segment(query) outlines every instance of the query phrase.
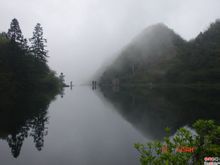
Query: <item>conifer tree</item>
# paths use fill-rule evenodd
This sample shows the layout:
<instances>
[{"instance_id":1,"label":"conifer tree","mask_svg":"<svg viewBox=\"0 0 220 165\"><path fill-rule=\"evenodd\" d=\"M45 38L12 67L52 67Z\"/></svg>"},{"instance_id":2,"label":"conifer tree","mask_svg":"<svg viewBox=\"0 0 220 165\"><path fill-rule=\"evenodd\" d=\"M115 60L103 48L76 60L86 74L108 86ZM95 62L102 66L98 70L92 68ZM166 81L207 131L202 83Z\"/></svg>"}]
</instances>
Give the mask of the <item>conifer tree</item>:
<instances>
[{"instance_id":1,"label":"conifer tree","mask_svg":"<svg viewBox=\"0 0 220 165\"><path fill-rule=\"evenodd\" d=\"M37 24L34 29L33 36L34 37L30 38L31 45L30 48L31 53L35 56L35 58L44 63L48 62L46 58L48 57L48 51L46 49L45 50L47 41L43 36L43 29L40 24L41 23L37 23Z\"/></svg>"},{"instance_id":2,"label":"conifer tree","mask_svg":"<svg viewBox=\"0 0 220 165\"><path fill-rule=\"evenodd\" d=\"M11 41L12 42L18 44L18 46L24 50L28 50L27 40L24 38L21 30L20 27L18 20L15 18L14 18L11 23L10 26L10 27L8 31L7 36Z\"/></svg>"}]
</instances>

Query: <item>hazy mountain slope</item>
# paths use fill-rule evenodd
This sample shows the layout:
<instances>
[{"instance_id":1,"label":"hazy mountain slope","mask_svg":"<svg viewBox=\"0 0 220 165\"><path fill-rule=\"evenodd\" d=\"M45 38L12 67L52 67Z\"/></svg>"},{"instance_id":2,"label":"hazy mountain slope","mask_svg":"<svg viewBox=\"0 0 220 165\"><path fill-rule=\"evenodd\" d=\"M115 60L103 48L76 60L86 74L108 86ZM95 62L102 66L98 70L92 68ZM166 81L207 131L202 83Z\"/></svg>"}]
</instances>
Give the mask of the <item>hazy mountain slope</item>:
<instances>
[{"instance_id":1,"label":"hazy mountain slope","mask_svg":"<svg viewBox=\"0 0 220 165\"><path fill-rule=\"evenodd\" d=\"M108 82L115 78L119 78L122 81L143 81L147 80L151 81L155 80L159 77L164 75L170 66L166 64L168 64L177 54L179 48L178 45L184 45L185 41L181 37L177 35L169 28L162 24L158 24L151 26L146 29L140 34L135 38L133 40L120 54L116 60L108 68L104 73L101 78L101 82Z\"/></svg>"},{"instance_id":2,"label":"hazy mountain slope","mask_svg":"<svg viewBox=\"0 0 220 165\"><path fill-rule=\"evenodd\" d=\"M187 43L187 46L179 52L179 55L174 59L173 66L169 71L167 78L169 82L185 83L202 84L207 84L220 83L220 22L218 19L216 22L211 24L209 28L204 32L199 34L195 39Z\"/></svg>"},{"instance_id":3,"label":"hazy mountain slope","mask_svg":"<svg viewBox=\"0 0 220 165\"><path fill-rule=\"evenodd\" d=\"M135 38L132 41L119 55L117 59L105 70L100 79L101 84L109 84L113 80L117 78L122 84L135 83L143 84L147 83L201 83L220 82L220 21L215 21L204 33L200 33L200 35L193 40L189 42L184 41L180 36L163 24L158 24L151 26L146 29L139 35Z\"/></svg>"}]
</instances>

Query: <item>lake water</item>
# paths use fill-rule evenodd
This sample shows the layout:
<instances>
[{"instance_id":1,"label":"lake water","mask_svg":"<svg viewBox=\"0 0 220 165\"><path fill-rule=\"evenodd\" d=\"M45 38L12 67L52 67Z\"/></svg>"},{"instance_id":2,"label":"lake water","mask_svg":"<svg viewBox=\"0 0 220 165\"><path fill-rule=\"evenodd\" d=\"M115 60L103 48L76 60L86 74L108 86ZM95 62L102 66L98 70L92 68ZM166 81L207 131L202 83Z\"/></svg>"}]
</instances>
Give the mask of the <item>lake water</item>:
<instances>
[{"instance_id":1,"label":"lake water","mask_svg":"<svg viewBox=\"0 0 220 165\"><path fill-rule=\"evenodd\" d=\"M127 165L134 165L139 164L138 157L138 153L132 145L136 142L147 142L156 139L160 139L165 135L164 130L166 126L170 127L173 134L181 126L190 125L198 118L219 120L219 109L220 105L219 100L219 91L183 89L162 89L145 89L141 90L137 89L132 90L122 89L94 90L88 86L78 86L71 90L67 88L63 97L59 95L52 102L46 95L27 95L16 98L15 104L10 98L3 102L6 110L1 109L0 114L0 164L7 165L67 165L71 164L82 165L114 165L118 164Z\"/></svg>"},{"instance_id":2,"label":"lake water","mask_svg":"<svg viewBox=\"0 0 220 165\"><path fill-rule=\"evenodd\" d=\"M94 91L89 87L77 87L72 90L66 89L64 97L58 96L56 100L51 103L44 118L48 118L46 122L40 121L41 124L35 123L40 126L44 125L42 130L36 134L43 139L43 144L40 149L36 147L36 140L34 143L34 137L29 135L33 131L29 130L27 138L21 138L23 141L22 147L18 147L20 142L16 140L13 150L21 150L16 159L11 152L12 148L9 147L7 140L4 139L0 141L0 156L1 164L8 165L50 165L70 164L83 165L92 164L96 165L109 164L138 164L138 153L133 147L133 143L138 142L144 142L148 139L130 123L124 119L121 115L118 114L113 105L103 98L98 91ZM15 153L19 151L14 151Z\"/></svg>"}]
</instances>

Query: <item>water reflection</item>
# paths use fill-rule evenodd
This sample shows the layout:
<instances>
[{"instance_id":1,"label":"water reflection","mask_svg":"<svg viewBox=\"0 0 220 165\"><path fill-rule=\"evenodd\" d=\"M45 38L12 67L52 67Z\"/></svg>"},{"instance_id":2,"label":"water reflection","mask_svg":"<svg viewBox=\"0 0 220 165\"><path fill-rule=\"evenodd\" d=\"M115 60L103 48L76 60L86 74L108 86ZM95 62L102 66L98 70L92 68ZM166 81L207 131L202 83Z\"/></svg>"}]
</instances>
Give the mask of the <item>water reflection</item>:
<instances>
[{"instance_id":1,"label":"water reflection","mask_svg":"<svg viewBox=\"0 0 220 165\"><path fill-rule=\"evenodd\" d=\"M16 159L19 155L24 141L27 137L32 137L36 148L40 151L44 145L44 138L47 134L47 129L46 125L48 124L47 110L50 103L54 98L54 94L42 93L37 92L31 93L17 93L17 94L1 93L0 98L1 99L0 106L0 139L7 141L8 144L11 149L12 154Z\"/></svg>"},{"instance_id":2,"label":"water reflection","mask_svg":"<svg viewBox=\"0 0 220 165\"><path fill-rule=\"evenodd\" d=\"M111 102L116 108L119 113L128 121L134 126L142 132L147 138L156 139L161 139L165 134L164 127L170 127L173 134L180 127L187 125L191 125L195 120L200 119L213 119L217 121L220 121L219 117L220 113L219 108L220 110L220 90L215 89L211 89L179 88L135 88L129 89L123 88L119 90L119 88L116 89L102 88L102 92L105 98Z\"/></svg>"}]
</instances>

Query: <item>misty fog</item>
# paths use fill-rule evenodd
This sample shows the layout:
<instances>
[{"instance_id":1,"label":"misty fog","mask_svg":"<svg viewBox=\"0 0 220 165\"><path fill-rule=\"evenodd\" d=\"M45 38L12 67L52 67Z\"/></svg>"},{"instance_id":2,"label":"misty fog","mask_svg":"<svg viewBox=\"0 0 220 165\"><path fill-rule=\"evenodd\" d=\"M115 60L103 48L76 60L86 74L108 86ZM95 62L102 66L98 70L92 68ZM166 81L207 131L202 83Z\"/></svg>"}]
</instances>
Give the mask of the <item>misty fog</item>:
<instances>
[{"instance_id":1,"label":"misty fog","mask_svg":"<svg viewBox=\"0 0 220 165\"><path fill-rule=\"evenodd\" d=\"M166 1L158 0L123 0L119 1L115 0L83 0L79 1L73 0L65 0L67 1L55 0L51 1L47 0L21 0L17 1L9 0L0 0L0 18L1 22L0 31L7 31L11 20L16 17L19 21L25 38L30 38L34 27L37 22L41 23L44 29L44 36L48 39L49 60L49 64L51 68L59 73L64 72L67 82L71 81L75 84L85 82L93 76L101 66L114 56L137 35L148 26L160 22L162 22L179 34L185 39L188 40L195 37L200 31L204 31L208 27L209 23L220 17L220 12L219 8L220 4L220 0L188 0L182 1L170 0Z\"/></svg>"},{"instance_id":2,"label":"misty fog","mask_svg":"<svg viewBox=\"0 0 220 165\"><path fill-rule=\"evenodd\" d=\"M0 164L9 165L63 165L67 164L88 165L104 165L173 164L199 164L220 163L220 138L220 103L220 0L113 0L0 0L0 149Z\"/></svg>"}]
</instances>

